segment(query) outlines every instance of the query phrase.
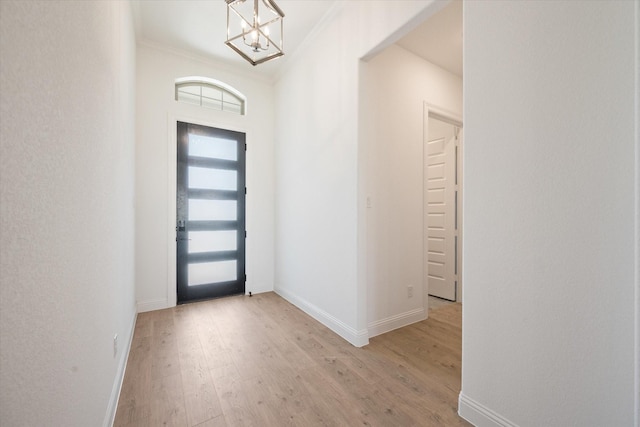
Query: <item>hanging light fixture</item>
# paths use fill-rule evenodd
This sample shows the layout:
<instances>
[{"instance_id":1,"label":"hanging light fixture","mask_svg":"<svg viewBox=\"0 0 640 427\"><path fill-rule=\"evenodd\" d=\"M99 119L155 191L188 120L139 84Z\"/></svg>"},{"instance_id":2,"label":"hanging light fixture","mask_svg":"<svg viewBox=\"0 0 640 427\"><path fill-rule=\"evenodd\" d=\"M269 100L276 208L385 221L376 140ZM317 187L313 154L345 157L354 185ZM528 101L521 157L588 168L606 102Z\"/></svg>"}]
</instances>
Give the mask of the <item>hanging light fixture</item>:
<instances>
[{"instance_id":1,"label":"hanging light fixture","mask_svg":"<svg viewBox=\"0 0 640 427\"><path fill-rule=\"evenodd\" d=\"M225 43L254 66L259 64L284 55L283 46L283 22L284 14L273 0L225 0L227 4L227 39Z\"/></svg>"}]
</instances>

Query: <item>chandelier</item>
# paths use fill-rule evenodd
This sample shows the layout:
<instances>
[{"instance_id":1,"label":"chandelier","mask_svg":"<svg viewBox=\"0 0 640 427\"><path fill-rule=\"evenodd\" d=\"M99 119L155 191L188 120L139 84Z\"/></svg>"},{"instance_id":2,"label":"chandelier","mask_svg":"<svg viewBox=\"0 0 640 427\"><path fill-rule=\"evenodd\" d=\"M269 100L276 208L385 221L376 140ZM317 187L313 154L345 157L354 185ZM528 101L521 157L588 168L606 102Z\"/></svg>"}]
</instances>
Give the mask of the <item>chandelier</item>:
<instances>
[{"instance_id":1,"label":"chandelier","mask_svg":"<svg viewBox=\"0 0 640 427\"><path fill-rule=\"evenodd\" d=\"M273 0L225 0L227 4L227 37L226 44L254 66L259 64L284 55L283 48L283 22L284 14Z\"/></svg>"}]
</instances>

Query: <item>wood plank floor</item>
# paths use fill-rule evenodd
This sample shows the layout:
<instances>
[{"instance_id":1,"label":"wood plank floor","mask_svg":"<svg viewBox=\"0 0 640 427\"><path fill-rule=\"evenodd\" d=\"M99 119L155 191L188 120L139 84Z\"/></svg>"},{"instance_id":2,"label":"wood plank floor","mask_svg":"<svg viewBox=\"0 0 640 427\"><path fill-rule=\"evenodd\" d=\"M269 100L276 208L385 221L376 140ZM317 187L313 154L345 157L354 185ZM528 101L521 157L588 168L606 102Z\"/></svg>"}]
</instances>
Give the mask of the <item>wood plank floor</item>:
<instances>
[{"instance_id":1,"label":"wood plank floor","mask_svg":"<svg viewBox=\"0 0 640 427\"><path fill-rule=\"evenodd\" d=\"M139 314L114 424L118 427L197 426L201 427L248 426L469 426L457 414L457 400L460 387L461 357L461 305L453 304L431 311L428 320L373 338L368 346L357 349L273 292L247 297L232 297L184 305L169 309Z\"/></svg>"}]
</instances>

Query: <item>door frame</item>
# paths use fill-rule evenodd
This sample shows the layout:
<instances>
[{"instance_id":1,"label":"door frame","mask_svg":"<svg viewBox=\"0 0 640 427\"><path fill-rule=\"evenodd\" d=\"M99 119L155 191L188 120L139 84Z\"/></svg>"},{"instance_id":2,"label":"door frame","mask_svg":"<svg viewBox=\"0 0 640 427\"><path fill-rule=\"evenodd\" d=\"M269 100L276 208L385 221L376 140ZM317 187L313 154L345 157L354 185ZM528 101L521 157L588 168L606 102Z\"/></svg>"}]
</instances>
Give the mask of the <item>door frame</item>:
<instances>
[{"instance_id":1,"label":"door frame","mask_svg":"<svg viewBox=\"0 0 640 427\"><path fill-rule=\"evenodd\" d=\"M426 173L424 165L425 154L424 149L429 134L428 119L430 116L437 119L459 127L463 133L463 119L460 115L448 110L434 105L424 101L423 106L423 134L422 141L423 153L422 160L423 164L422 171L422 190L423 228L422 232L423 242L423 251L422 255L423 265L423 301L424 307L428 308L429 296L428 281L425 279L428 268L428 264L426 261L426 255L428 251L428 238L427 240L425 229L427 213L425 207L425 192L426 194L425 183ZM464 135L459 139L458 146L458 178L459 182L457 218L458 224L458 236L456 260L457 264L457 277L456 302L462 302L463 298L463 267L462 263L463 243L463 191L464 187L463 166Z\"/></svg>"},{"instance_id":2,"label":"door frame","mask_svg":"<svg viewBox=\"0 0 640 427\"><path fill-rule=\"evenodd\" d=\"M249 145L250 137L250 132L244 127L213 120L204 120L198 117L175 114L168 114L168 132L167 145L168 149L167 162L167 222L168 226L167 231L167 303L169 307L177 306L177 247L175 226L177 219L177 204L176 200L177 194L177 122L184 122L198 125L244 133L246 145ZM245 231L249 223L247 203L245 200ZM245 272L248 277L248 265L245 257ZM248 245L248 236L245 241L245 249ZM245 282L245 295L248 287ZM249 162L245 160L245 164L247 167ZM250 153L247 151L247 158Z\"/></svg>"}]
</instances>

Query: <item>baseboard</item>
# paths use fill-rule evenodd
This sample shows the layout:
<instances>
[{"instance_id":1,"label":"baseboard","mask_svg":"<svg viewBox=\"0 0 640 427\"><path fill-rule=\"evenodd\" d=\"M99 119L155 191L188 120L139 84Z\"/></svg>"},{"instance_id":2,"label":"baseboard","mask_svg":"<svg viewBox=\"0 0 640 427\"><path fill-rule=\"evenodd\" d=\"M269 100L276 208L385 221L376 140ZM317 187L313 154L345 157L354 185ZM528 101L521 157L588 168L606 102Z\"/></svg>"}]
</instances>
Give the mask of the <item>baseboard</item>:
<instances>
[{"instance_id":1,"label":"baseboard","mask_svg":"<svg viewBox=\"0 0 640 427\"><path fill-rule=\"evenodd\" d=\"M166 299L158 299L152 300L147 301L137 302L137 312L139 313L157 310L165 309L170 307Z\"/></svg>"},{"instance_id":2,"label":"baseboard","mask_svg":"<svg viewBox=\"0 0 640 427\"><path fill-rule=\"evenodd\" d=\"M423 308L419 308L413 310L373 322L368 325L368 330L369 338L386 333L399 328L427 319L427 311Z\"/></svg>"},{"instance_id":3,"label":"baseboard","mask_svg":"<svg viewBox=\"0 0 640 427\"><path fill-rule=\"evenodd\" d=\"M472 424L477 427L518 427L517 425L479 403L467 397L461 392L459 396L459 403L458 414L463 418Z\"/></svg>"},{"instance_id":4,"label":"baseboard","mask_svg":"<svg viewBox=\"0 0 640 427\"><path fill-rule=\"evenodd\" d=\"M368 330L358 331L316 306L284 289L276 288L274 292L297 307L316 320L340 336L351 344L356 347L361 347L368 344Z\"/></svg>"},{"instance_id":5,"label":"baseboard","mask_svg":"<svg viewBox=\"0 0 640 427\"><path fill-rule=\"evenodd\" d=\"M129 333L129 339L126 343L126 346L121 350L119 363L111 394L107 411L103 425L103 427L112 427L114 422L124 376L131 347L138 313L134 312Z\"/></svg>"}]
</instances>

